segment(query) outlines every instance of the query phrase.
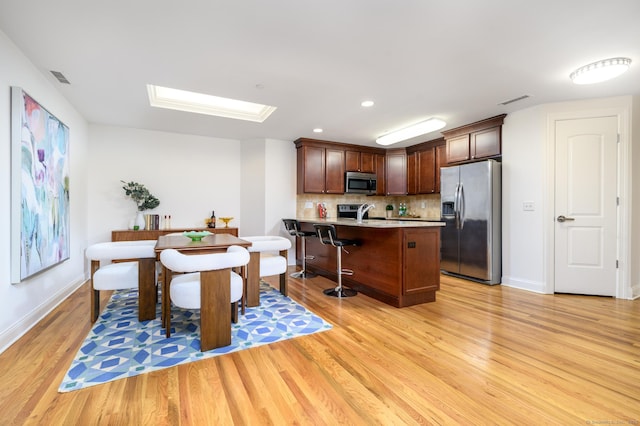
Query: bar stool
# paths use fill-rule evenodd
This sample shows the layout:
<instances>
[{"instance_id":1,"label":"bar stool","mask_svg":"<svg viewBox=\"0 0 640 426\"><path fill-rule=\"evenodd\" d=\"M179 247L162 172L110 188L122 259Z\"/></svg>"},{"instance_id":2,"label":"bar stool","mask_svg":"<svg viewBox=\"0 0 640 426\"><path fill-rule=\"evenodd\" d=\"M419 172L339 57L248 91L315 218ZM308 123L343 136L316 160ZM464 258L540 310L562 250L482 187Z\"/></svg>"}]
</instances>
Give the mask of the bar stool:
<instances>
[{"instance_id":1,"label":"bar stool","mask_svg":"<svg viewBox=\"0 0 640 426\"><path fill-rule=\"evenodd\" d=\"M291 235L296 236L301 238L302 246L302 270L294 273L290 274L291 277L298 278L311 278L316 276L316 274L306 270L306 260L315 258L312 256L306 256L306 238L316 236L316 233L311 231L302 231L300 225L299 221L295 219L283 219L283 221L285 228L289 233Z\"/></svg>"},{"instance_id":2,"label":"bar stool","mask_svg":"<svg viewBox=\"0 0 640 426\"><path fill-rule=\"evenodd\" d=\"M357 246L361 245L360 240L346 239L341 239L337 238L337 234L335 226L331 224L314 224L317 235L323 245L331 245L337 249L337 279L338 283L337 287L324 290L323 292L325 295L337 297L341 298L354 296L358 293L355 290L342 287L342 275L353 275L353 271L348 269L342 269L342 264L341 257L342 251L349 253L344 247L347 246Z\"/></svg>"}]
</instances>

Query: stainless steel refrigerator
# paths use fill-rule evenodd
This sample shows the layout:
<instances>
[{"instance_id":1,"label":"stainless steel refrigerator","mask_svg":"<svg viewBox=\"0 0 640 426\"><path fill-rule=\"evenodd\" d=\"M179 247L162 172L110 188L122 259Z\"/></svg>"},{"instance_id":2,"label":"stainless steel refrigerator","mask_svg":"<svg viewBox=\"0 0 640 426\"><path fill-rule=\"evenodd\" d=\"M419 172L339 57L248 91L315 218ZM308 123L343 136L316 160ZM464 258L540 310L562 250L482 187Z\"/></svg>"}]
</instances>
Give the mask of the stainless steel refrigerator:
<instances>
[{"instance_id":1,"label":"stainless steel refrigerator","mask_svg":"<svg viewBox=\"0 0 640 426\"><path fill-rule=\"evenodd\" d=\"M458 276L487 284L499 284L501 280L501 164L493 159L479 162L441 168L441 218L446 224L441 230L441 270L445 273Z\"/></svg>"}]
</instances>

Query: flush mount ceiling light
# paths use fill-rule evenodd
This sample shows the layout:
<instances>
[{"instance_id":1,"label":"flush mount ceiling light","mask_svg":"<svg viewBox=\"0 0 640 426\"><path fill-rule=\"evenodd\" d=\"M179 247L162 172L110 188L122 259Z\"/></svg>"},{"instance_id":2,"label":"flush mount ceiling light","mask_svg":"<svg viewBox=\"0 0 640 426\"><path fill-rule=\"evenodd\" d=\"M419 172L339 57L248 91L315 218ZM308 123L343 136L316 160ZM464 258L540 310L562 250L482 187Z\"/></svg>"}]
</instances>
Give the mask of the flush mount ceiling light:
<instances>
[{"instance_id":1,"label":"flush mount ceiling light","mask_svg":"<svg viewBox=\"0 0 640 426\"><path fill-rule=\"evenodd\" d=\"M362 107L370 107L374 105L374 101L370 100L364 100L366 101L362 101L361 104Z\"/></svg>"},{"instance_id":2,"label":"flush mount ceiling light","mask_svg":"<svg viewBox=\"0 0 640 426\"><path fill-rule=\"evenodd\" d=\"M384 135L376 139L376 143L380 145L389 145L438 130L446 126L446 122L435 118L430 118L430 119L402 129Z\"/></svg>"},{"instance_id":3,"label":"flush mount ceiling light","mask_svg":"<svg viewBox=\"0 0 640 426\"><path fill-rule=\"evenodd\" d=\"M323 129L321 128L314 128L313 131L315 133L322 133L323 131Z\"/></svg>"},{"instance_id":4,"label":"flush mount ceiling light","mask_svg":"<svg viewBox=\"0 0 640 426\"><path fill-rule=\"evenodd\" d=\"M571 79L575 84L592 84L608 80L616 77L628 70L631 60L627 58L612 58L609 59L598 61L579 68L569 75Z\"/></svg>"},{"instance_id":5,"label":"flush mount ceiling light","mask_svg":"<svg viewBox=\"0 0 640 426\"><path fill-rule=\"evenodd\" d=\"M263 122L272 112L276 110L276 107L209 95L147 84L147 88L150 104L151 106L229 118L258 122Z\"/></svg>"}]
</instances>

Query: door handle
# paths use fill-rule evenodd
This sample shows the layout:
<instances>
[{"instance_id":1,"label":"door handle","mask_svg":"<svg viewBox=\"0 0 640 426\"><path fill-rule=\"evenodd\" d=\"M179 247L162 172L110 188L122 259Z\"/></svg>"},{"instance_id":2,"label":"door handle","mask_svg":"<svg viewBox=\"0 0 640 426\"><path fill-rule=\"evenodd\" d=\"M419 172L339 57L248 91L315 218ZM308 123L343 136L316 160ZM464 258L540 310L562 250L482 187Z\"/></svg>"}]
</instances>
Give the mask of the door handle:
<instances>
[{"instance_id":1,"label":"door handle","mask_svg":"<svg viewBox=\"0 0 640 426\"><path fill-rule=\"evenodd\" d=\"M565 215L561 215L557 217L557 220L558 222L573 221L575 220L575 218L567 217L563 216Z\"/></svg>"}]
</instances>

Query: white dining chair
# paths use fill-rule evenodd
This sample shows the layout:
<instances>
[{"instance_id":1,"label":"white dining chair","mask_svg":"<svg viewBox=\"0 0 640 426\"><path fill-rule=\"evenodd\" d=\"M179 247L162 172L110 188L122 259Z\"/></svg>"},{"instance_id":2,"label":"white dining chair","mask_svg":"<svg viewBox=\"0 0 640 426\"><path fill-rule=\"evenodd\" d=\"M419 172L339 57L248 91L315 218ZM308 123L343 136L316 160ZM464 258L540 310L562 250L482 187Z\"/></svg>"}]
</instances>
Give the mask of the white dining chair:
<instances>
[{"instance_id":1,"label":"white dining chair","mask_svg":"<svg viewBox=\"0 0 640 426\"><path fill-rule=\"evenodd\" d=\"M231 344L231 321L238 322L238 303L241 299L243 294L244 280L241 274L234 273L232 268L244 267L249 263L250 255L245 248L238 246L229 246L226 252L220 253L186 255L174 249L163 250L160 255L160 259L163 265L173 272L178 272L183 274L173 275L169 283L170 300L181 309L200 309L200 320L201 350L205 351ZM166 328L166 337L170 337L171 330L170 309L167 309Z\"/></svg>"},{"instance_id":2,"label":"white dining chair","mask_svg":"<svg viewBox=\"0 0 640 426\"><path fill-rule=\"evenodd\" d=\"M138 319L142 321L153 319L156 315L157 285L155 268L156 256L154 249L156 240L140 240L138 241L124 241L96 243L88 247L85 253L86 258L91 261L91 289L90 318L93 323L97 320L100 310L100 291L109 290L131 289L139 288L139 308Z\"/></svg>"}]
</instances>

